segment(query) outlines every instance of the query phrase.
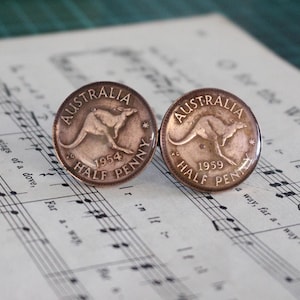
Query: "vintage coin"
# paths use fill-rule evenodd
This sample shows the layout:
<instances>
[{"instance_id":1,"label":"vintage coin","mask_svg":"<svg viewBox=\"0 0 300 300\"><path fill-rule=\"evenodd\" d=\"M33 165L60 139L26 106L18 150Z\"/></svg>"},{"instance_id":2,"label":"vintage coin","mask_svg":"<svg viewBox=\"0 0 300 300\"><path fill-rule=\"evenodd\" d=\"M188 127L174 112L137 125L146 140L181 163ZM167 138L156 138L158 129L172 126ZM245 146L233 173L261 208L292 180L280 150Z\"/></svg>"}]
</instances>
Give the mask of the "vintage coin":
<instances>
[{"instance_id":1,"label":"vintage coin","mask_svg":"<svg viewBox=\"0 0 300 300\"><path fill-rule=\"evenodd\" d=\"M60 107L55 118L53 129L53 140L57 156L62 165L76 178L88 184L98 186L107 186L120 183L132 178L144 168L153 156L157 141L157 130L155 118L149 106L142 96L132 89L122 84L111 82L95 82L82 87L69 95Z\"/></svg>"},{"instance_id":2,"label":"vintage coin","mask_svg":"<svg viewBox=\"0 0 300 300\"><path fill-rule=\"evenodd\" d=\"M180 98L169 108L163 120L160 132L160 144L163 157L170 171L179 181L192 188L207 192L224 190L236 186L249 176L257 164L261 149L261 139L259 126L249 107L240 99L234 95L222 90L210 88L191 91Z\"/></svg>"}]
</instances>

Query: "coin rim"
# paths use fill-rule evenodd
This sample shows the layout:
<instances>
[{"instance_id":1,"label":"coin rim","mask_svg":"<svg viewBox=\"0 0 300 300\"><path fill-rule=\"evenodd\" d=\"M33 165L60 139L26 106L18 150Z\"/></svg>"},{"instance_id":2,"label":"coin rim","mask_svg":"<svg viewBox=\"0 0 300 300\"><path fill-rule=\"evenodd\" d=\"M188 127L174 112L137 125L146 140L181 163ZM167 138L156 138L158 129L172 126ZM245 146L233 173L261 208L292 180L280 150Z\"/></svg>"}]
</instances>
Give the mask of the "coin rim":
<instances>
[{"instance_id":1,"label":"coin rim","mask_svg":"<svg viewBox=\"0 0 300 300\"><path fill-rule=\"evenodd\" d=\"M89 83L80 87L68 95L59 107L57 111L53 122L52 131L52 142L54 146L54 150L57 158L60 163L66 171L70 174L77 180L90 186L101 187L109 187L124 183L132 179L145 169L152 160L156 150L158 142L158 130L157 125L156 118L149 104L142 95L132 88L122 83L111 81L94 81L96 82ZM59 152L59 146L57 142L57 123L58 125L60 115L64 108L64 104L71 98L77 94L82 90L85 90L94 85L117 85L122 88L135 95L143 104L148 110L150 117L153 129L154 140L152 144L153 144L149 153L148 159L140 169L138 169L127 177L121 179L113 182L105 183L89 182L83 179L76 176L64 163Z\"/></svg>"},{"instance_id":2,"label":"coin rim","mask_svg":"<svg viewBox=\"0 0 300 300\"><path fill-rule=\"evenodd\" d=\"M242 100L237 96L225 90L216 88L201 88L199 89L195 89L186 93L175 100L173 104L169 107L163 118L160 128L159 135L159 144L161 151L162 156L164 161L172 175L180 182L186 186L195 190L202 192L219 192L231 189L237 186L247 179L251 174L254 170L258 163L262 150L262 143L261 132L260 127L255 116L249 106ZM167 133L166 131L168 123L173 112L175 107L182 101L190 95L195 93L204 94L204 93L212 90L217 93L224 93L230 96L235 99L238 99L245 108L255 123L255 125L257 136L256 157L256 161L254 161L247 171L246 176L241 180L229 185L223 186L220 188L215 188L209 187L205 188L205 186L198 187L189 183L188 181L184 181L182 178L177 175L177 171L173 165L171 161L170 157L167 153L167 147L166 145L167 141L166 137Z\"/></svg>"}]
</instances>

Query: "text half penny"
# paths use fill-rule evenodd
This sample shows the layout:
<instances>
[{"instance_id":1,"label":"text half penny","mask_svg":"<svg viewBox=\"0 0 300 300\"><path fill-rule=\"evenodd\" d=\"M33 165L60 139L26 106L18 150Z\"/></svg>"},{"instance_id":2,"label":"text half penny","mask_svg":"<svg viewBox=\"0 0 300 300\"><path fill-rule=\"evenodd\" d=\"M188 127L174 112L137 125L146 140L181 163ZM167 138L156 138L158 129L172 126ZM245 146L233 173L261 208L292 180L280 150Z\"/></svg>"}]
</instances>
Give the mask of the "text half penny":
<instances>
[{"instance_id":1,"label":"text half penny","mask_svg":"<svg viewBox=\"0 0 300 300\"><path fill-rule=\"evenodd\" d=\"M55 118L53 129L53 141L58 159L68 172L81 181L94 186L107 186L124 182L138 174L152 158L157 142L157 130L155 118L149 106L142 96L132 89L122 84L111 82L95 82L82 87L69 95L60 107Z\"/></svg>"},{"instance_id":2,"label":"text half penny","mask_svg":"<svg viewBox=\"0 0 300 300\"><path fill-rule=\"evenodd\" d=\"M251 110L244 102L234 95L222 90L209 88L191 91L180 98L169 108L163 120L160 132L160 144L163 157L170 171L179 181L192 188L208 192L224 190L236 186L248 177L254 169L258 161L261 149L261 137L258 124Z\"/></svg>"}]
</instances>

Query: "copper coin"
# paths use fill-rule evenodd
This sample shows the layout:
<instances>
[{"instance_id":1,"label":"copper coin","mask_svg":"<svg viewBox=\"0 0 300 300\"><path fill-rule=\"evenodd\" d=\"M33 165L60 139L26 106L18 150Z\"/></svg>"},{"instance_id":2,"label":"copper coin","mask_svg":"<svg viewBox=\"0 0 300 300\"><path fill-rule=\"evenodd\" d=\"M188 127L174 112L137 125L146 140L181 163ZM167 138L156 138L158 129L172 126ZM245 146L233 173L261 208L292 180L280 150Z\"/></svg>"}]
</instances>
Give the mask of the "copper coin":
<instances>
[{"instance_id":1,"label":"copper coin","mask_svg":"<svg viewBox=\"0 0 300 300\"><path fill-rule=\"evenodd\" d=\"M249 107L240 99L234 95L222 90L209 88L191 91L180 98L169 108L163 120L160 132L160 144L163 157L171 173L183 184L200 191L221 191L236 186L248 177L257 164L261 149L261 138L259 126Z\"/></svg>"},{"instance_id":2,"label":"copper coin","mask_svg":"<svg viewBox=\"0 0 300 300\"><path fill-rule=\"evenodd\" d=\"M142 96L132 89L122 84L111 82L95 82L82 87L69 95L60 107L55 118L53 129L53 140L57 156L62 165L76 178L88 184L98 186L107 186L120 183L132 178L144 168L153 156L157 141L157 130L155 118L149 106Z\"/></svg>"}]
</instances>

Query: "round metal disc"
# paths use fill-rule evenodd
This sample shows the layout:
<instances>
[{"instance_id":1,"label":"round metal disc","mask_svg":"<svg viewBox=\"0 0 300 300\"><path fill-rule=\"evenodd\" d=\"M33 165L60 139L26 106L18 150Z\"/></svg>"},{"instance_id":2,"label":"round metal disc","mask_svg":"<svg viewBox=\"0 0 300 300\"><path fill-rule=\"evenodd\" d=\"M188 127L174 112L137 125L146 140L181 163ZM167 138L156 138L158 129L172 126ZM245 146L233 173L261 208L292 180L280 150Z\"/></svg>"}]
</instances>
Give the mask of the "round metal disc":
<instances>
[{"instance_id":1,"label":"round metal disc","mask_svg":"<svg viewBox=\"0 0 300 300\"><path fill-rule=\"evenodd\" d=\"M95 82L80 88L67 97L58 110L53 127L53 141L58 159L68 172L76 178L88 184L98 186L107 186L121 183L130 179L140 172L152 158L157 142L157 130L155 118L149 106L142 96L132 89L122 84L111 82Z\"/></svg>"},{"instance_id":2,"label":"round metal disc","mask_svg":"<svg viewBox=\"0 0 300 300\"><path fill-rule=\"evenodd\" d=\"M261 137L258 124L249 107L240 99L234 95L222 90L210 88L191 91L180 98L171 106L164 117L160 132L160 144L163 157L171 173L183 184L200 191L220 191L234 187L247 178L254 169L258 161L261 150Z\"/></svg>"}]
</instances>

